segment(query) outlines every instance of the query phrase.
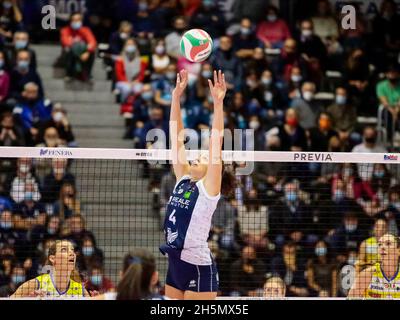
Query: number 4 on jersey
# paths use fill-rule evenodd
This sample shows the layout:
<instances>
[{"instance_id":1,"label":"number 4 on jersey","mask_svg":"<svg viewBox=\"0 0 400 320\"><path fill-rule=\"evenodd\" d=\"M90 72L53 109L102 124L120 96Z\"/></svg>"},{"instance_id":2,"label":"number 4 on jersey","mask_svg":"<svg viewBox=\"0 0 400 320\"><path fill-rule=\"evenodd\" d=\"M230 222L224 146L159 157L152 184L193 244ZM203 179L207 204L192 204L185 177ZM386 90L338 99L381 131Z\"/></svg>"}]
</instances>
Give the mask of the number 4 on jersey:
<instances>
[{"instance_id":1,"label":"number 4 on jersey","mask_svg":"<svg viewBox=\"0 0 400 320\"><path fill-rule=\"evenodd\" d=\"M175 226L176 223L176 217L174 215L176 211L176 210L175 208L169 216L169 221L172 221Z\"/></svg>"}]
</instances>

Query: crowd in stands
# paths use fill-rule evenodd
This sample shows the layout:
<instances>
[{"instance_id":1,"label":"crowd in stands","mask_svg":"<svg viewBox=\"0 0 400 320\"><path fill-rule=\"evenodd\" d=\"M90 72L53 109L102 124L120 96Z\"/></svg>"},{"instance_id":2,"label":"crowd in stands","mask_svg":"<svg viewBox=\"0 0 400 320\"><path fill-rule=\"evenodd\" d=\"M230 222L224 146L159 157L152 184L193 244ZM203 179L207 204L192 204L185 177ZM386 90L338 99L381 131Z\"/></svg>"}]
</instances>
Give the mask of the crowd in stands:
<instances>
[{"instance_id":1,"label":"crowd in stands","mask_svg":"<svg viewBox=\"0 0 400 320\"><path fill-rule=\"evenodd\" d=\"M108 42L108 48L101 56L108 69L121 114L126 120L126 138L133 140L133 148L152 148L145 135L153 128L162 128L168 134L169 109L177 72L185 67L189 73L189 85L182 102L184 126L198 133L211 127L212 103L207 82L216 68L224 71L228 89L224 112L225 128L254 129L254 150L338 152L386 152L388 146L381 143L376 125L362 125L359 116L376 117L379 104L388 120L388 138L391 143L397 137L390 135L392 122L397 130L400 105L400 18L395 0L383 0L379 11L374 18L365 17L356 3L356 29L341 29L341 12L327 0L306 1L311 9L289 21L279 9L263 0L247 1L235 0L231 10L222 11L215 1L138 0L134 1L89 1L91 9L87 17L75 12L60 32L62 51L60 63L65 70L66 80L94 81L91 74L99 43ZM348 265L362 268L377 261L377 238L387 231L398 234L400 211L400 187L397 167L386 165L256 163L255 171L249 176L238 176L235 196L221 199L214 217L209 244L219 268L221 295L258 295L267 277L278 277L285 282L287 296L346 296L341 270ZM112 284L104 275L102 251L96 247L96 237L86 228L73 175L69 172L70 162L34 160L1 161L0 270L0 293L7 296L21 280L35 276L41 269L46 250L55 239L68 239L75 243L79 256L79 269L88 273L88 285L95 289L111 288ZM24 31L23 18L16 1L2 0L0 11L0 106L1 110L0 141L3 146L37 146L55 147L76 145L65 109L47 99L36 65L36 54L29 44L29 34ZM209 59L202 63L191 63L181 56L179 42L184 32L192 27L206 30L214 40L215 47ZM175 181L168 167L147 165L142 175L150 180L150 189L159 194L160 208L165 206Z\"/></svg>"}]
</instances>

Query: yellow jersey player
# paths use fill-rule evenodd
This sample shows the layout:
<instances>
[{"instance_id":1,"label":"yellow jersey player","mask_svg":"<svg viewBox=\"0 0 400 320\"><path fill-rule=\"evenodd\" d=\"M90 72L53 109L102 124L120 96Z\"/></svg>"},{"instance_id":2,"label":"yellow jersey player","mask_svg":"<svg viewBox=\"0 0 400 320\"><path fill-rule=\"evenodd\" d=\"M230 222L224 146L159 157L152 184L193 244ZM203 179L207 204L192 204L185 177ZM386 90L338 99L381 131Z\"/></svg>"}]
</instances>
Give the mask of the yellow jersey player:
<instances>
[{"instance_id":1,"label":"yellow jersey player","mask_svg":"<svg viewBox=\"0 0 400 320\"><path fill-rule=\"evenodd\" d=\"M387 299L400 299L400 275L399 270L400 242L399 238L391 234L386 234L379 238L378 245L378 249L381 261L376 263L372 266L364 270L358 274L352 287L348 295L349 298L364 298Z\"/></svg>"}]
</instances>

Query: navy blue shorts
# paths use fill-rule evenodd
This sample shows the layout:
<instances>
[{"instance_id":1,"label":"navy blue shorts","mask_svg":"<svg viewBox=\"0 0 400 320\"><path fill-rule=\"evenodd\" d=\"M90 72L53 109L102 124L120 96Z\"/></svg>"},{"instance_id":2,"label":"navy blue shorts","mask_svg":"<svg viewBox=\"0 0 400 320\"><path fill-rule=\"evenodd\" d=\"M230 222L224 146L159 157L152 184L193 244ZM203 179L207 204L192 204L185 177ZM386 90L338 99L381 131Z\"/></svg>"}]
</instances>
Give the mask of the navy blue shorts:
<instances>
[{"instance_id":1,"label":"navy blue shorts","mask_svg":"<svg viewBox=\"0 0 400 320\"><path fill-rule=\"evenodd\" d=\"M182 291L207 292L217 292L219 288L219 281L217 269L214 260L212 264L204 266L202 265L194 265L181 260L179 257L173 257L168 254L168 259L169 263L166 281L166 284Z\"/></svg>"}]
</instances>

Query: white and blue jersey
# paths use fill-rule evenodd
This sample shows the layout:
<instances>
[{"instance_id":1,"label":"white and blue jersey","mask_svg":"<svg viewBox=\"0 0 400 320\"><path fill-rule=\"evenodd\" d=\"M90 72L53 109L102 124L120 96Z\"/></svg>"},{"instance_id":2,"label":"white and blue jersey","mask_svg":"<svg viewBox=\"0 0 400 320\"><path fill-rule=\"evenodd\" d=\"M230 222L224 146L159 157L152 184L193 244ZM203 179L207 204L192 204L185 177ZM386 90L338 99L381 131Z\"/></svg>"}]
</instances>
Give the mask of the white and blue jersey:
<instances>
[{"instance_id":1,"label":"white and blue jersey","mask_svg":"<svg viewBox=\"0 0 400 320\"><path fill-rule=\"evenodd\" d=\"M211 221L221 195L210 196L206 190L202 180L195 182L191 180L190 176L183 176L176 184L167 204L164 228L166 243L160 247L161 252L178 257L183 261L194 265L207 266L213 263L210 250L207 242L211 226Z\"/></svg>"}]
</instances>

